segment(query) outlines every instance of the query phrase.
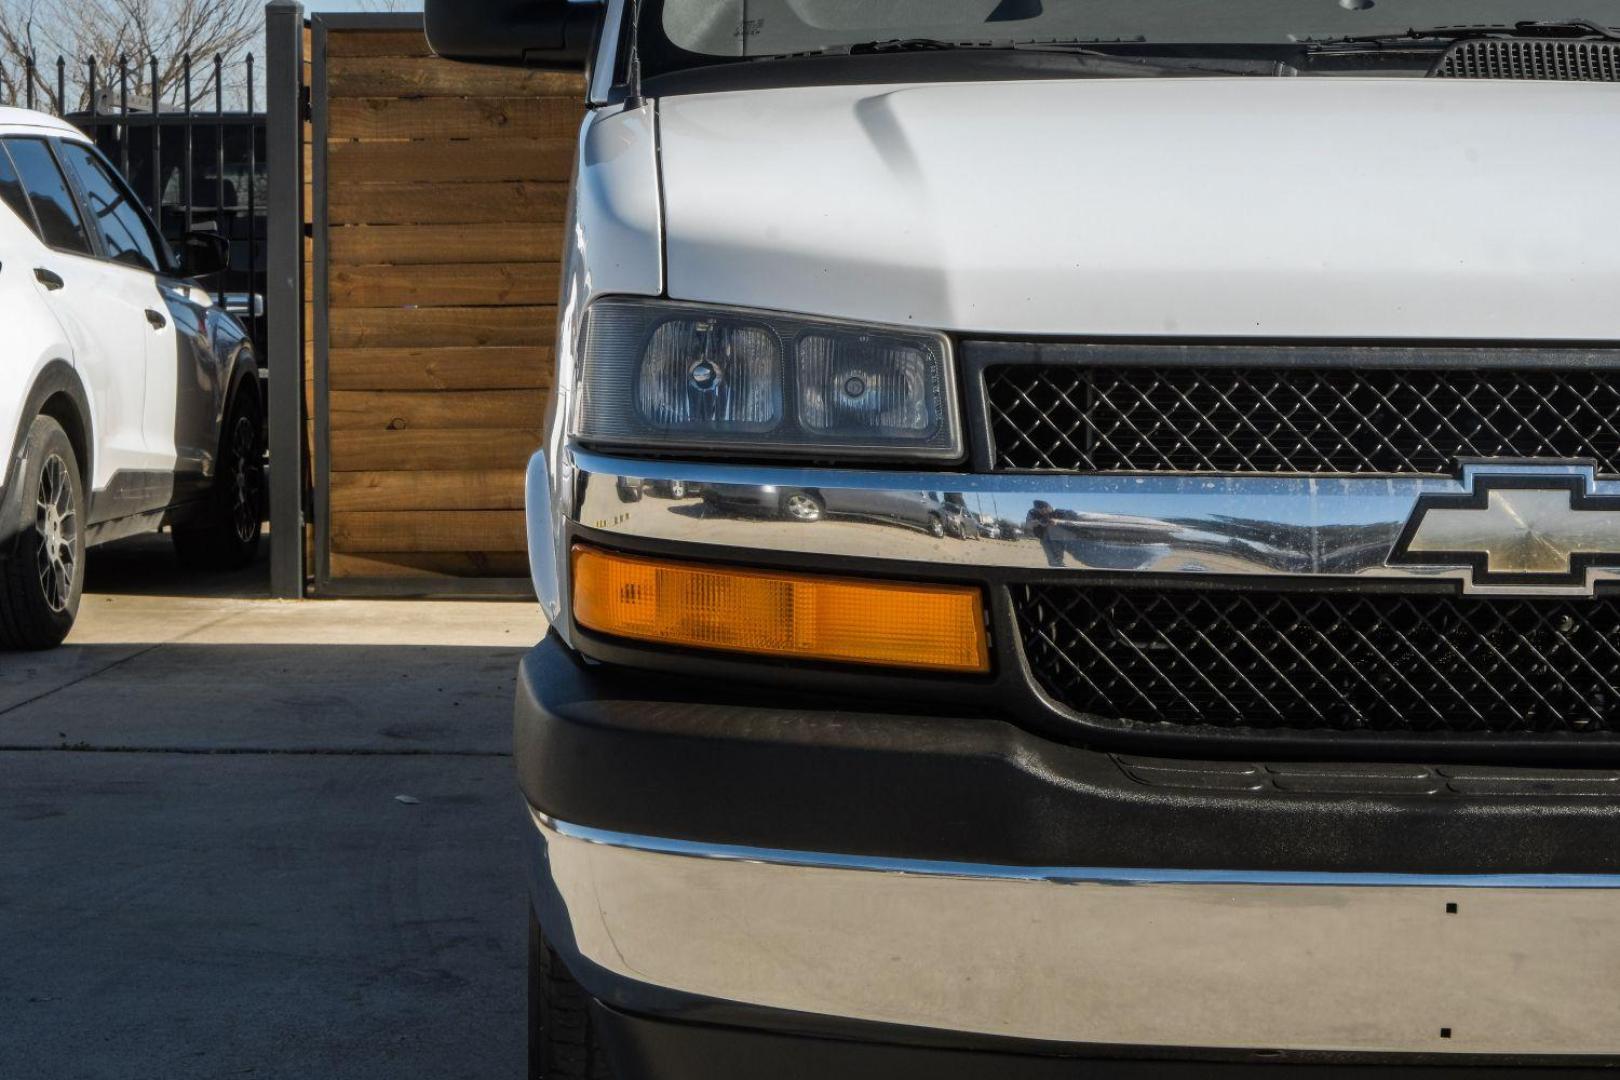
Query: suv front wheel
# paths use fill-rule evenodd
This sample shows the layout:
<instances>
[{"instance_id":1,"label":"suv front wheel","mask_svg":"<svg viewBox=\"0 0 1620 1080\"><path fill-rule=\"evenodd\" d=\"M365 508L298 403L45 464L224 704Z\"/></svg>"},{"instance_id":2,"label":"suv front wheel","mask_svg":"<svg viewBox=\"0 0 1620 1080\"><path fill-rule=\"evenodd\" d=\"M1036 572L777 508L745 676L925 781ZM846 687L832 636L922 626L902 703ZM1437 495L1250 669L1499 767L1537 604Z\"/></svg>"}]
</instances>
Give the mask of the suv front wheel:
<instances>
[{"instance_id":1,"label":"suv front wheel","mask_svg":"<svg viewBox=\"0 0 1620 1080\"><path fill-rule=\"evenodd\" d=\"M206 510L195 519L174 525L173 538L178 558L188 568L203 570L233 570L249 565L256 556L260 542L264 512L264 436L262 416L256 400L250 393L238 393L229 413L222 437L213 492Z\"/></svg>"},{"instance_id":2,"label":"suv front wheel","mask_svg":"<svg viewBox=\"0 0 1620 1080\"><path fill-rule=\"evenodd\" d=\"M32 421L25 441L19 482L22 505L20 528L10 551L0 556L0 648L40 650L56 647L66 638L76 618L83 587L85 552L85 494L76 454L63 428L54 418L41 415Z\"/></svg>"}]
</instances>

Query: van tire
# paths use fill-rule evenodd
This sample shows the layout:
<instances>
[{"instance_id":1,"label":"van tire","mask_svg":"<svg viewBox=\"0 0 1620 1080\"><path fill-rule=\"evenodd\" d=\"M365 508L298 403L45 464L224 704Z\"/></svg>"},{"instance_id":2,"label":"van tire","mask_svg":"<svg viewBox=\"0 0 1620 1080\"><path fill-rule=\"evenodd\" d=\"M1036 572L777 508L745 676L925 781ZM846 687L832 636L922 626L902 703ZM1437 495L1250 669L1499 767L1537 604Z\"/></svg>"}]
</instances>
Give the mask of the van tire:
<instances>
[{"instance_id":1,"label":"van tire","mask_svg":"<svg viewBox=\"0 0 1620 1080\"><path fill-rule=\"evenodd\" d=\"M185 568L201 571L225 571L243 568L255 561L261 541L264 512L264 425L258 403L250 393L238 392L223 429L215 483L205 509L197 518L174 525L173 540L178 558Z\"/></svg>"},{"instance_id":2,"label":"van tire","mask_svg":"<svg viewBox=\"0 0 1620 1080\"><path fill-rule=\"evenodd\" d=\"M546 939L531 908L529 916L528 995L528 1080L615 1080L607 1055L591 1015L589 995L572 977Z\"/></svg>"},{"instance_id":3,"label":"van tire","mask_svg":"<svg viewBox=\"0 0 1620 1080\"><path fill-rule=\"evenodd\" d=\"M18 479L23 505L32 509L9 550L0 560L0 649L43 650L59 646L74 626L84 584L86 504L82 473L71 442L58 420L41 414L33 419L24 442L22 464Z\"/></svg>"}]
</instances>

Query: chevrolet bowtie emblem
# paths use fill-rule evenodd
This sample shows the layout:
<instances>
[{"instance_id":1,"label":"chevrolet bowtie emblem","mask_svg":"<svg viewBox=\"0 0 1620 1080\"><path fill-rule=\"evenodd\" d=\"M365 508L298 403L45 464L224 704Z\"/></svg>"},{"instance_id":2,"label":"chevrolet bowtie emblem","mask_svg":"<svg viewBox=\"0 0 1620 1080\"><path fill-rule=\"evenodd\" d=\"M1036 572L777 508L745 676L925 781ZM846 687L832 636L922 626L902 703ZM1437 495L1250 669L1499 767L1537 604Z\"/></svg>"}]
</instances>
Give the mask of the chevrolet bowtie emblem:
<instances>
[{"instance_id":1,"label":"chevrolet bowtie emblem","mask_svg":"<svg viewBox=\"0 0 1620 1080\"><path fill-rule=\"evenodd\" d=\"M1424 495L1419 500L1390 558L1392 564L1471 569L1470 591L1499 593L1548 591L1593 593L1591 569L1620 565L1620 496L1593 494L1594 470L1552 466L1492 473L1487 468L1470 466L1463 474L1468 493Z\"/></svg>"}]
</instances>

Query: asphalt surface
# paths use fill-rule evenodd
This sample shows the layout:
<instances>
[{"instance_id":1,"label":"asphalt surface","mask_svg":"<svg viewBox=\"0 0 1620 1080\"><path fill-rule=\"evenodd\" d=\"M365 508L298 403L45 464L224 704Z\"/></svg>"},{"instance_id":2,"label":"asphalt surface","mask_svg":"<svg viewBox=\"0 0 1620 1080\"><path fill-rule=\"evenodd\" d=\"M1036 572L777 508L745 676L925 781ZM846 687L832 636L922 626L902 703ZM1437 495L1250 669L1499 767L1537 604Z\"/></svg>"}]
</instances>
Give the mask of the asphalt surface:
<instances>
[{"instance_id":1,"label":"asphalt surface","mask_svg":"<svg viewBox=\"0 0 1620 1080\"><path fill-rule=\"evenodd\" d=\"M443 1077L516 1078L522 1074L525 907L520 807L509 762L511 693L518 658L544 631L534 604L267 601L263 564L244 574L201 581L179 573L165 542L154 538L92 553L80 624L66 647L46 655L0 654L0 1078Z\"/></svg>"}]
</instances>

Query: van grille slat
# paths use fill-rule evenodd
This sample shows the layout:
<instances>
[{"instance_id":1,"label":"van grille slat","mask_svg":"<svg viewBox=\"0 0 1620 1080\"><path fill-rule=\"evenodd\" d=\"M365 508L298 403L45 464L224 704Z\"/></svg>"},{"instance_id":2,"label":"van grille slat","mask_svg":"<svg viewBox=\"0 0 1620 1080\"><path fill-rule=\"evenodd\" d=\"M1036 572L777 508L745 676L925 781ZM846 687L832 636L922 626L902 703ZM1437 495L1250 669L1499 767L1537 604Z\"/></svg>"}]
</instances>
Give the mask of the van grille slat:
<instances>
[{"instance_id":1,"label":"van grille slat","mask_svg":"<svg viewBox=\"0 0 1620 1080\"><path fill-rule=\"evenodd\" d=\"M1378 733L1438 733L1466 738L1516 733L1604 738L1620 733L1620 602L1545 597L1504 599L1448 595L1022 585L1012 590L1025 655L1039 684L1057 702L1076 712L1124 726L1167 725L1185 729L1254 729L1261 732L1321 732L1376 737Z\"/></svg>"},{"instance_id":2,"label":"van grille slat","mask_svg":"<svg viewBox=\"0 0 1620 1080\"><path fill-rule=\"evenodd\" d=\"M1003 471L1300 473L1309 474L1453 474L1460 459L1489 457L1593 459L1603 474L1620 474L1620 374L1607 370L1237 368L1097 366L1078 364L1010 364L986 368L985 383L995 468Z\"/></svg>"}]
</instances>

